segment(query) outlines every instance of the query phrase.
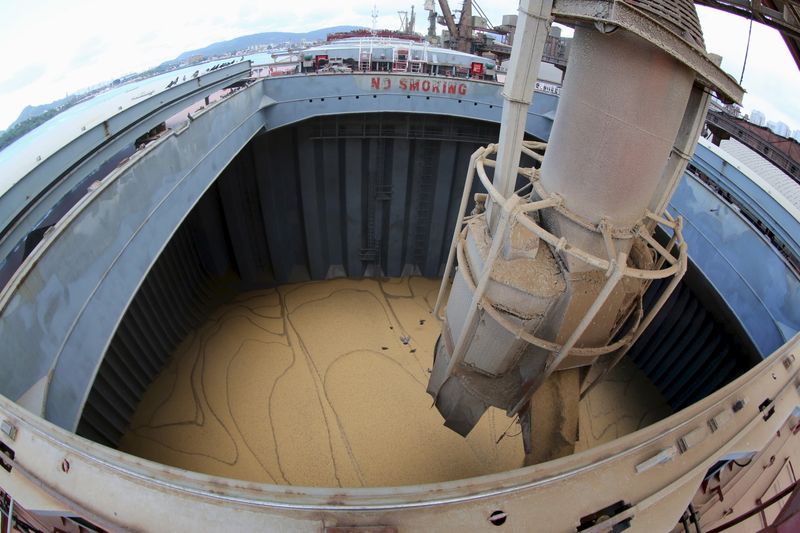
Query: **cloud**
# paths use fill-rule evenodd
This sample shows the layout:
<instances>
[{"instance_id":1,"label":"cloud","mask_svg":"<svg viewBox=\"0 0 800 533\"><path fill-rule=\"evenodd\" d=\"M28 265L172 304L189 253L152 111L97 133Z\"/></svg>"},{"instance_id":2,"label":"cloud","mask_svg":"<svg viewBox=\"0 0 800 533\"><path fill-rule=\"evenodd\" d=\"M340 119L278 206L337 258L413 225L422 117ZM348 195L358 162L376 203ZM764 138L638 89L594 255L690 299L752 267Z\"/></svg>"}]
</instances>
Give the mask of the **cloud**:
<instances>
[{"instance_id":1,"label":"cloud","mask_svg":"<svg viewBox=\"0 0 800 533\"><path fill-rule=\"evenodd\" d=\"M747 50L747 39L750 25L749 20L733 15L706 8L699 7L698 12L702 21L707 50L723 56L722 68L738 81L744 72L742 85L747 92L744 98L743 107L749 114L754 108L764 112L770 120L779 120L785 122L793 129L800 129L800 103L796 95L800 94L800 73L781 36L777 31L757 23L753 23L749 49ZM745 55L747 51L747 59L745 65Z\"/></svg>"},{"instance_id":2,"label":"cloud","mask_svg":"<svg viewBox=\"0 0 800 533\"><path fill-rule=\"evenodd\" d=\"M7 77L0 79L0 92L4 93L15 89L19 87L29 85L35 83L46 71L46 67L41 64L32 64L24 66Z\"/></svg>"},{"instance_id":3,"label":"cloud","mask_svg":"<svg viewBox=\"0 0 800 533\"><path fill-rule=\"evenodd\" d=\"M109 44L104 37L100 36L86 39L79 43L69 63L71 67L75 67L96 61L98 57L109 53Z\"/></svg>"},{"instance_id":4,"label":"cloud","mask_svg":"<svg viewBox=\"0 0 800 533\"><path fill-rule=\"evenodd\" d=\"M45 103L94 84L157 65L186 51L243 35L267 31L301 32L336 25L371 26L373 3L360 0L310 0L277 2L258 0L229 0L215 7L189 0L139 0L121 13L113 4L103 0L75 0L68 2L41 0L27 4L0 0L0 49L25 52L8 54L4 59L4 70L13 73L0 82L0 128L14 120L25 105ZM800 100L793 95L800 94L800 75L778 33L755 24L744 84L749 93L745 98L745 109L759 108L775 120L781 120L800 130ZM699 9L709 50L724 55L723 67L739 80L748 28L748 20L704 8ZM425 32L427 17L422 0L398 0L378 3L378 27L399 28L398 10L409 10L412 1L416 8L418 32ZM480 5L493 23L500 24L503 14L517 14L517 0L481 0ZM451 1L451 6L456 10L461 3Z\"/></svg>"}]
</instances>

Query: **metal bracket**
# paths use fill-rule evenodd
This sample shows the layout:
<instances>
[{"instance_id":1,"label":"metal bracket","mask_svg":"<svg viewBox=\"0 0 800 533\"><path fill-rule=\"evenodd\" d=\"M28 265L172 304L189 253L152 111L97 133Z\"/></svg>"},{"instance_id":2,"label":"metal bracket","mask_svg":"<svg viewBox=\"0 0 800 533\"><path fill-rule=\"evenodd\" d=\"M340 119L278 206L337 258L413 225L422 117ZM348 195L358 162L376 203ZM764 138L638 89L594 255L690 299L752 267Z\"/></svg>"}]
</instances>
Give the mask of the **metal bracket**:
<instances>
[{"instance_id":1,"label":"metal bracket","mask_svg":"<svg viewBox=\"0 0 800 533\"><path fill-rule=\"evenodd\" d=\"M12 472L11 471L13 467L11 463L4 460L3 455L12 461L15 459L15 451L0 440L0 466L8 472Z\"/></svg>"},{"instance_id":2,"label":"metal bracket","mask_svg":"<svg viewBox=\"0 0 800 533\"><path fill-rule=\"evenodd\" d=\"M621 500L583 517L580 519L580 523L575 531L581 532L589 529L595 526L608 521L632 507L632 505ZM610 531L615 533L628 529L633 516L629 516L624 519L610 526Z\"/></svg>"},{"instance_id":3,"label":"metal bracket","mask_svg":"<svg viewBox=\"0 0 800 533\"><path fill-rule=\"evenodd\" d=\"M0 424L0 432L4 433L11 441L15 440L17 432L16 426L15 426L10 422L4 419Z\"/></svg>"}]
</instances>

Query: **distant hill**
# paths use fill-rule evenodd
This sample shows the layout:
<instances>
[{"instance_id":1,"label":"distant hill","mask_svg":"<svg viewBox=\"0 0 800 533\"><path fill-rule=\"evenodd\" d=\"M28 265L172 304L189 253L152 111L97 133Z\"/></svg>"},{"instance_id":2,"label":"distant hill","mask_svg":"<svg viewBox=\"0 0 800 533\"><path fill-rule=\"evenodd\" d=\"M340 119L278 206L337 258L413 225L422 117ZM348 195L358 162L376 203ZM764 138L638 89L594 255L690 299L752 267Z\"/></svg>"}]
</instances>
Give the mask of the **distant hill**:
<instances>
[{"instance_id":1,"label":"distant hill","mask_svg":"<svg viewBox=\"0 0 800 533\"><path fill-rule=\"evenodd\" d=\"M334 27L324 28L304 33L278 32L266 32L238 37L230 40L214 43L205 47L184 52L168 63L179 63L197 55L206 56L222 55L245 49L252 46L283 43L288 41L297 42L304 40L312 41L325 39L328 33L354 30L361 27L355 26L336 26Z\"/></svg>"},{"instance_id":2,"label":"distant hill","mask_svg":"<svg viewBox=\"0 0 800 533\"><path fill-rule=\"evenodd\" d=\"M41 115L51 110L59 107L68 102L69 96L49 103L35 106L29 105L25 107L15 121L8 127L6 131L9 131L16 126L27 120Z\"/></svg>"},{"instance_id":3,"label":"distant hill","mask_svg":"<svg viewBox=\"0 0 800 533\"><path fill-rule=\"evenodd\" d=\"M238 37L227 41L217 42L203 48L188 51L181 54L176 58L166 62L145 73L156 74L160 72L174 68L177 64L197 55L207 56L222 55L246 49L251 46L259 45L278 44L289 42L324 40L329 33L347 31L362 28L358 26L334 26L303 33L279 32L266 32ZM34 106L30 105L26 106L15 121L5 130L0 132L0 150L50 118L84 98L87 95L72 95L46 104Z\"/></svg>"},{"instance_id":4,"label":"distant hill","mask_svg":"<svg viewBox=\"0 0 800 533\"><path fill-rule=\"evenodd\" d=\"M21 121L16 121L13 126L0 133L0 150L2 150L16 140L58 114L64 109L61 107L52 107L39 114L31 116ZM64 107L70 106L66 103Z\"/></svg>"},{"instance_id":5,"label":"distant hill","mask_svg":"<svg viewBox=\"0 0 800 533\"><path fill-rule=\"evenodd\" d=\"M256 45L277 44L288 42L298 42L304 40L311 41L324 39L329 33L354 30L361 28L358 26L335 26L302 33L280 32L266 32L243 36L226 41L214 43L199 49L184 52L174 59L161 64L157 69L161 67L170 67L197 55L207 56L220 55L231 53ZM45 104L35 106L29 105L24 108L16 120L0 133L10 132L17 126L30 119L41 116L45 113L63 106L71 97L64 98Z\"/></svg>"}]
</instances>

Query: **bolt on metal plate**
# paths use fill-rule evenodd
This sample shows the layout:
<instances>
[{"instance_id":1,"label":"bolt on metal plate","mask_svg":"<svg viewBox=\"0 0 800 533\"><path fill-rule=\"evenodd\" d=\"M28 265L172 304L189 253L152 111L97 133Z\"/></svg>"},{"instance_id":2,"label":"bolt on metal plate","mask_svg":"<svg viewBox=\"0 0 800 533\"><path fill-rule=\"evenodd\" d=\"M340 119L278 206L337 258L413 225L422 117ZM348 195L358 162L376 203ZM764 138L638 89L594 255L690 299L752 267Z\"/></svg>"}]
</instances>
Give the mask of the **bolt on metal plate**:
<instances>
[{"instance_id":1,"label":"bolt on metal plate","mask_svg":"<svg viewBox=\"0 0 800 533\"><path fill-rule=\"evenodd\" d=\"M11 440L15 440L17 431L16 427L7 420L3 420L0 424L0 430L4 434Z\"/></svg>"}]
</instances>

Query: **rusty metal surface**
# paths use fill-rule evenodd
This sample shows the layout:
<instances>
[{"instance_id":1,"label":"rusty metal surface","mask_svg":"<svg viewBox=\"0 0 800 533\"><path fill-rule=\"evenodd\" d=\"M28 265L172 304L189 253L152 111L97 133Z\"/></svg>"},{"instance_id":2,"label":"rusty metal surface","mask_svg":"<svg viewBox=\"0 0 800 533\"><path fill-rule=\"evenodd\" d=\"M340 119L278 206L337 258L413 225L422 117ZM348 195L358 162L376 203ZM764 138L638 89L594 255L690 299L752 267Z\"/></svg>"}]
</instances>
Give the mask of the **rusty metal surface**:
<instances>
[{"instance_id":1,"label":"rusty metal surface","mask_svg":"<svg viewBox=\"0 0 800 533\"><path fill-rule=\"evenodd\" d=\"M769 131L761 131L763 129L746 121L718 111L710 110L707 116L707 122L712 131L729 135L751 148L767 159L774 165L782 170L800 185L800 150L795 142L778 136ZM769 142L772 138L777 142Z\"/></svg>"}]
</instances>

